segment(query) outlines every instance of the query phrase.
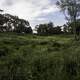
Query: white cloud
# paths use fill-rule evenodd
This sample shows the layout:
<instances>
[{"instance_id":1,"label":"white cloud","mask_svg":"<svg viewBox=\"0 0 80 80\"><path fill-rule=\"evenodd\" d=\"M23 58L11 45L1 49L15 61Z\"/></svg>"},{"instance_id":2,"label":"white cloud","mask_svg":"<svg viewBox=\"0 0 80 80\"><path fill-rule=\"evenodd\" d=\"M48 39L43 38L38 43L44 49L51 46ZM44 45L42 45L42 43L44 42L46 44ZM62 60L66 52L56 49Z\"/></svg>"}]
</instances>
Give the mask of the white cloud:
<instances>
[{"instance_id":1,"label":"white cloud","mask_svg":"<svg viewBox=\"0 0 80 80\"><path fill-rule=\"evenodd\" d=\"M45 21L47 19L45 18L37 18L38 21Z\"/></svg>"},{"instance_id":2,"label":"white cloud","mask_svg":"<svg viewBox=\"0 0 80 80\"><path fill-rule=\"evenodd\" d=\"M46 14L50 13L54 12L52 13L59 11L59 10L56 6L56 5L51 6L53 5L49 6L45 9L41 11Z\"/></svg>"},{"instance_id":3,"label":"white cloud","mask_svg":"<svg viewBox=\"0 0 80 80\"><path fill-rule=\"evenodd\" d=\"M43 18L38 18L42 15L46 15L50 13L53 13L59 10L56 6L55 4L54 6L54 2L52 6L51 4L51 0L0 0L0 7L5 10L5 12L15 15L20 16L18 17L23 18L27 20L28 19L30 21L34 21L35 19L39 21L41 20L42 21L46 19Z\"/></svg>"}]
</instances>

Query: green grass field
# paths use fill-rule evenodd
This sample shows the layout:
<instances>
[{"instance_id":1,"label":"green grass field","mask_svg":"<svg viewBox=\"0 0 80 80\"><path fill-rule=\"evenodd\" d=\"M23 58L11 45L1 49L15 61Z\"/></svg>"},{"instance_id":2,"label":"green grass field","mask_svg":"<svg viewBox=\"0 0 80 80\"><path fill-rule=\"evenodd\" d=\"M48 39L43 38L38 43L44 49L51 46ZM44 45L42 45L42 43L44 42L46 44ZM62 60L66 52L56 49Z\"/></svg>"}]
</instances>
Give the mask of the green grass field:
<instances>
[{"instance_id":1,"label":"green grass field","mask_svg":"<svg viewBox=\"0 0 80 80\"><path fill-rule=\"evenodd\" d=\"M44 36L28 35L24 34L8 33L0 33L0 80L80 80L80 42L74 41L73 37L70 35L62 35Z\"/></svg>"}]
</instances>

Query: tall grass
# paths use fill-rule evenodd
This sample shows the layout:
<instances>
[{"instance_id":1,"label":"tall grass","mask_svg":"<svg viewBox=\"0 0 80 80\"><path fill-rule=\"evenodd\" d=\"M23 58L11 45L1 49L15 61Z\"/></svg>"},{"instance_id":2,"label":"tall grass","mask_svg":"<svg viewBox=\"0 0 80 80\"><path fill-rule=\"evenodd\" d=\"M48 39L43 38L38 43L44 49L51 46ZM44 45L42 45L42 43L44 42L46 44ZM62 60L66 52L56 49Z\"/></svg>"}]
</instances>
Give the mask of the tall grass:
<instances>
[{"instance_id":1,"label":"tall grass","mask_svg":"<svg viewBox=\"0 0 80 80\"><path fill-rule=\"evenodd\" d=\"M53 36L47 36L49 37L32 35L9 34L11 33L5 34L6 33L2 34L1 32L0 37L0 80L80 80L80 42L77 42L71 39L73 38L70 36L65 37L65 35Z\"/></svg>"}]
</instances>

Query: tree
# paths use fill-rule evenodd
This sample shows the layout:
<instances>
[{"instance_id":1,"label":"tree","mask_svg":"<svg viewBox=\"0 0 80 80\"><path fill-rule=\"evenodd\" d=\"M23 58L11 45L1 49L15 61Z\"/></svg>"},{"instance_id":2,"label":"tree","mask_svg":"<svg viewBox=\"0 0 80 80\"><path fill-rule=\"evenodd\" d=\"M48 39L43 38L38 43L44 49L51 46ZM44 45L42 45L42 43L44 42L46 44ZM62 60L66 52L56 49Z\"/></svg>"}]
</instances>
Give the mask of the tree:
<instances>
[{"instance_id":1,"label":"tree","mask_svg":"<svg viewBox=\"0 0 80 80\"><path fill-rule=\"evenodd\" d=\"M51 35L53 32L53 26L54 26L52 22L49 23L43 24L41 24L37 25L36 28L38 34L41 35Z\"/></svg>"},{"instance_id":2,"label":"tree","mask_svg":"<svg viewBox=\"0 0 80 80\"><path fill-rule=\"evenodd\" d=\"M31 33L32 35L33 31L32 29L29 25L29 27L25 27L25 33Z\"/></svg>"},{"instance_id":3,"label":"tree","mask_svg":"<svg viewBox=\"0 0 80 80\"><path fill-rule=\"evenodd\" d=\"M18 19L17 25L14 26L16 32L21 33L32 33L32 29L28 21L27 21L23 19Z\"/></svg>"},{"instance_id":4,"label":"tree","mask_svg":"<svg viewBox=\"0 0 80 80\"><path fill-rule=\"evenodd\" d=\"M11 31L22 33L32 33L32 29L29 22L23 19L21 19L17 16L14 16L10 14L0 14L0 32L13 32ZM2 12L4 11L0 9L0 12Z\"/></svg>"},{"instance_id":5,"label":"tree","mask_svg":"<svg viewBox=\"0 0 80 80\"><path fill-rule=\"evenodd\" d=\"M64 24L63 27L63 32L66 33L64 34L69 33L69 26L66 24Z\"/></svg>"},{"instance_id":6,"label":"tree","mask_svg":"<svg viewBox=\"0 0 80 80\"><path fill-rule=\"evenodd\" d=\"M69 23L71 22L67 22L67 23L63 25L63 31L64 33L68 33L73 34L73 30L74 22ZM79 37L80 33L80 19L77 19L76 24L77 25L76 28L76 33Z\"/></svg>"},{"instance_id":7,"label":"tree","mask_svg":"<svg viewBox=\"0 0 80 80\"><path fill-rule=\"evenodd\" d=\"M0 14L0 32L5 32L3 31L8 32L12 32L12 31L20 33L32 33L32 28L30 26L29 22L23 19L21 19L17 16L14 16L10 14Z\"/></svg>"},{"instance_id":8,"label":"tree","mask_svg":"<svg viewBox=\"0 0 80 80\"><path fill-rule=\"evenodd\" d=\"M61 27L63 26L57 26L53 28L53 34L61 34L62 32L62 31Z\"/></svg>"},{"instance_id":9,"label":"tree","mask_svg":"<svg viewBox=\"0 0 80 80\"><path fill-rule=\"evenodd\" d=\"M76 36L77 36L76 32L77 34L76 29L76 25L77 27L76 21L77 19L80 15L80 0L60 0L56 2L58 3L57 4L61 10L62 10L64 14L66 19L70 22L74 22L73 31L75 39L77 39Z\"/></svg>"},{"instance_id":10,"label":"tree","mask_svg":"<svg viewBox=\"0 0 80 80\"><path fill-rule=\"evenodd\" d=\"M48 34L50 35L54 34L53 33L54 24L51 22L47 24L48 28Z\"/></svg>"},{"instance_id":11,"label":"tree","mask_svg":"<svg viewBox=\"0 0 80 80\"><path fill-rule=\"evenodd\" d=\"M77 19L76 24L77 25L76 28L76 34L79 36L80 34L80 19ZM71 32L72 33L73 33L72 30L74 29L72 27L74 26L74 22L70 23L68 23L68 26ZM79 37L78 37L78 38L79 38Z\"/></svg>"},{"instance_id":12,"label":"tree","mask_svg":"<svg viewBox=\"0 0 80 80\"><path fill-rule=\"evenodd\" d=\"M62 33L61 28L61 26L54 27L53 23L51 21L50 23L42 24L40 24L35 27L37 31L38 34L41 35L47 35L60 34Z\"/></svg>"},{"instance_id":13,"label":"tree","mask_svg":"<svg viewBox=\"0 0 80 80\"><path fill-rule=\"evenodd\" d=\"M7 18L2 14L0 14L0 32L2 32L6 31L6 29L7 27L3 25L5 24L10 20Z\"/></svg>"}]
</instances>

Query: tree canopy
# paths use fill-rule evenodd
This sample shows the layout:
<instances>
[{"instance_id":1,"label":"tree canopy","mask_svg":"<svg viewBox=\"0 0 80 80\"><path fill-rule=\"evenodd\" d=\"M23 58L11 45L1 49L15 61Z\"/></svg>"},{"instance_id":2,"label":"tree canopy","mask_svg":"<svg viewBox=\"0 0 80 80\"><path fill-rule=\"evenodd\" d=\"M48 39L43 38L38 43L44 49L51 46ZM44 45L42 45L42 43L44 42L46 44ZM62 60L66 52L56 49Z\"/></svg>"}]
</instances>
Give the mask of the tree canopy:
<instances>
[{"instance_id":1,"label":"tree canopy","mask_svg":"<svg viewBox=\"0 0 80 80\"><path fill-rule=\"evenodd\" d=\"M36 26L37 32L39 35L48 35L59 34L63 31L61 31L61 26L54 27L54 25L51 21L50 23L40 24Z\"/></svg>"},{"instance_id":2,"label":"tree canopy","mask_svg":"<svg viewBox=\"0 0 80 80\"><path fill-rule=\"evenodd\" d=\"M10 31L11 32L12 31L20 33L32 33L32 29L30 25L29 21L23 20L25 19L21 19L17 16L15 16L8 14L0 14L0 32L7 32L5 31L9 32Z\"/></svg>"},{"instance_id":3,"label":"tree canopy","mask_svg":"<svg viewBox=\"0 0 80 80\"><path fill-rule=\"evenodd\" d=\"M72 22L70 23L74 22L73 28L73 32L76 40L76 34L77 36L76 32L77 34L76 30L77 24L76 25L76 20L79 18L80 14L80 0L60 0L56 2L58 3L57 4L61 10L61 12L62 10L64 14L66 19L70 22Z\"/></svg>"}]
</instances>

